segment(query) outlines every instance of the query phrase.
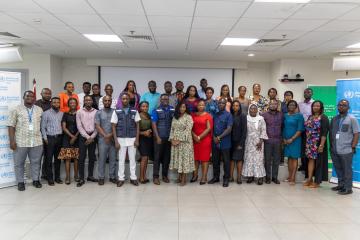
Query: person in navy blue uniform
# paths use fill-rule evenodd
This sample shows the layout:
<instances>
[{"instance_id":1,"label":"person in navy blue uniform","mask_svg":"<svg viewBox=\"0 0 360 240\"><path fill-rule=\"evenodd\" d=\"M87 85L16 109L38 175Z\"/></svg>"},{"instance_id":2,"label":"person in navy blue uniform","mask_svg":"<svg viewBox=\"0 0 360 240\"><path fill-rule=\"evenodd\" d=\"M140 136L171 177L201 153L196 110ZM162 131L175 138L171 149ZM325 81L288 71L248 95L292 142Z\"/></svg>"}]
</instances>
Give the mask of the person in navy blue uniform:
<instances>
[{"instance_id":1,"label":"person in navy blue uniform","mask_svg":"<svg viewBox=\"0 0 360 240\"><path fill-rule=\"evenodd\" d=\"M155 141L154 146L154 150L153 175L153 181L155 185L160 185L159 177L160 165L162 163L162 179L165 183L169 183L168 175L168 171L170 162L170 158L171 144L169 140L172 119L175 111L174 107L169 105L169 96L166 94L162 94L160 98L160 106L152 111L151 117L154 136Z\"/></svg>"},{"instance_id":2,"label":"person in navy blue uniform","mask_svg":"<svg viewBox=\"0 0 360 240\"><path fill-rule=\"evenodd\" d=\"M224 166L223 187L229 187L230 171L230 160L231 138L231 132L233 123L233 119L231 113L227 112L225 108L227 101L225 98L220 98L218 101L218 106L219 112L216 113L214 117L214 122L213 145L212 157L213 163L213 178L207 183L212 184L219 182L220 176L220 157L222 158Z\"/></svg>"}]
</instances>

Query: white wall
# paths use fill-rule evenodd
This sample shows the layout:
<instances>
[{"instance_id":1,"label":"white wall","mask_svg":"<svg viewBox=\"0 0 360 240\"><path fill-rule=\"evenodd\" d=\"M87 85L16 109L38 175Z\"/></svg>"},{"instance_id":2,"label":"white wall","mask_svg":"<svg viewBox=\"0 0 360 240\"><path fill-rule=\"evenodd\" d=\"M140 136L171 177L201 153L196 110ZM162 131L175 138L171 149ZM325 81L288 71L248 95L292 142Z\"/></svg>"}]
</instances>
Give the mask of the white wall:
<instances>
[{"instance_id":1,"label":"white wall","mask_svg":"<svg viewBox=\"0 0 360 240\"><path fill-rule=\"evenodd\" d=\"M62 77L63 73L62 58L58 57L52 55L50 58L50 63L51 81L51 88L54 94L54 95L60 92L63 88L63 79Z\"/></svg>"},{"instance_id":2,"label":"white wall","mask_svg":"<svg viewBox=\"0 0 360 240\"><path fill-rule=\"evenodd\" d=\"M33 82L34 77L36 79L38 94L42 88L47 87L51 88L51 81L50 58L49 54L23 54L24 61L16 63L0 64L0 68L17 69L25 69L29 71L28 82L28 88L32 90ZM39 97L39 94L36 96Z\"/></svg>"}]
</instances>

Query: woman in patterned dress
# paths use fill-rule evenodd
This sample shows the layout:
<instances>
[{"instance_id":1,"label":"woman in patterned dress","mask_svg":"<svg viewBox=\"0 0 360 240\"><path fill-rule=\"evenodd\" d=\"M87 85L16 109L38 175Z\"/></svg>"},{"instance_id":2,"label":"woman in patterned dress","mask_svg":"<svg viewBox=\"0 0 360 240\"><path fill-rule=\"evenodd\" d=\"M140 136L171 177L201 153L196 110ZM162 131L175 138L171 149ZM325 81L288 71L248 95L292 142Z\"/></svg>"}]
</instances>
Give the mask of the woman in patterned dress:
<instances>
[{"instance_id":1,"label":"woman in patterned dress","mask_svg":"<svg viewBox=\"0 0 360 240\"><path fill-rule=\"evenodd\" d=\"M304 184L304 186L312 188L316 188L320 186L321 181L327 181L328 177L328 157L326 141L329 128L329 121L326 115L323 114L324 106L322 102L317 100L312 103L312 114L305 123L306 141L305 152L306 156L309 160L308 165L308 180ZM313 181L313 176L315 176L315 181Z\"/></svg>"},{"instance_id":2,"label":"woman in patterned dress","mask_svg":"<svg viewBox=\"0 0 360 240\"><path fill-rule=\"evenodd\" d=\"M258 186L263 184L263 179L266 175L264 164L264 145L263 140L268 138L266 131L266 124L263 117L259 115L258 108L255 104L250 104L249 109L249 113L247 116L247 133L245 145L245 151L244 164L242 174L243 176L248 177L247 183L252 183L254 180L256 177Z\"/></svg>"},{"instance_id":3,"label":"woman in patterned dress","mask_svg":"<svg viewBox=\"0 0 360 240\"><path fill-rule=\"evenodd\" d=\"M77 98L70 98L68 101L69 112L64 113L62 120L62 128L64 133L63 138L63 144L59 154L58 158L65 161L66 177L65 182L68 186L70 183L70 169L71 161L74 160L74 177L76 182L80 181L79 180L78 175L78 169L79 147L78 143L79 137L79 132L77 128L76 121L76 114L78 103Z\"/></svg>"},{"instance_id":4,"label":"woman in patterned dress","mask_svg":"<svg viewBox=\"0 0 360 240\"><path fill-rule=\"evenodd\" d=\"M253 86L253 95L251 95L249 96L250 104L254 104L258 107L258 111L260 114L265 111L268 107L268 101L264 96L260 95L261 89L261 88L260 84L255 83Z\"/></svg>"},{"instance_id":5,"label":"woman in patterned dress","mask_svg":"<svg viewBox=\"0 0 360 240\"><path fill-rule=\"evenodd\" d=\"M193 121L186 106L185 101L181 101L176 107L173 120L172 121L171 129L169 139L171 142L171 149L170 170L175 169L179 172L179 177L177 182L180 183L180 186L184 186L186 183L186 174L195 171L194 156L192 134Z\"/></svg>"}]
</instances>

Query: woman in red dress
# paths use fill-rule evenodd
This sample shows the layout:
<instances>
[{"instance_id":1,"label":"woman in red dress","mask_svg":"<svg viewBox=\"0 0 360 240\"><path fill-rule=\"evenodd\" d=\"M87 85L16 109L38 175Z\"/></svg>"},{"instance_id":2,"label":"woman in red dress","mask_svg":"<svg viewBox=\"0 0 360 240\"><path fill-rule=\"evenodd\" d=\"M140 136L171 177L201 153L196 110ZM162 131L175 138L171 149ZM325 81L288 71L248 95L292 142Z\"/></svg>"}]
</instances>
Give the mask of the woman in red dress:
<instances>
[{"instance_id":1,"label":"woman in red dress","mask_svg":"<svg viewBox=\"0 0 360 240\"><path fill-rule=\"evenodd\" d=\"M195 170L192 177L191 182L196 182L198 178L198 170L201 162L202 176L201 180L200 185L207 183L208 163L209 163L212 146L212 136L213 120L211 115L205 111L205 101L201 99L197 105L197 112L192 114L193 122L193 127L192 131L194 146Z\"/></svg>"}]
</instances>

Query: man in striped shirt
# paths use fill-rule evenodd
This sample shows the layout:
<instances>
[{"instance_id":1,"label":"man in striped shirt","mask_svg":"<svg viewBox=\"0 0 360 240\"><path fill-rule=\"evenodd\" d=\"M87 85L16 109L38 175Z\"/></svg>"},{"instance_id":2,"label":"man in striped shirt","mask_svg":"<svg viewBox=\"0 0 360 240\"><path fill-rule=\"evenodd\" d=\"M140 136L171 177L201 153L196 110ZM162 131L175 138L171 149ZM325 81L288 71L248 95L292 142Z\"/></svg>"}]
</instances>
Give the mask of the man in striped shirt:
<instances>
[{"instance_id":1,"label":"man in striped shirt","mask_svg":"<svg viewBox=\"0 0 360 240\"><path fill-rule=\"evenodd\" d=\"M55 175L55 182L59 184L63 183L60 177L60 165L61 163L58 157L62 144L62 130L61 121L64 113L60 111L60 97L53 97L51 100L51 108L43 113L42 117L41 126L41 131L44 142L46 145L46 159L45 163L46 169L46 174L49 186L54 186L54 182L53 167L52 162L54 157Z\"/></svg>"}]
</instances>

